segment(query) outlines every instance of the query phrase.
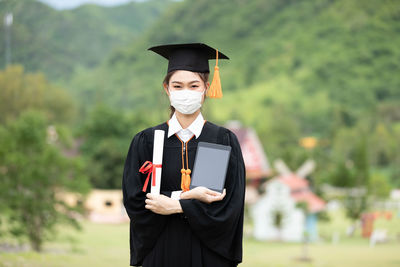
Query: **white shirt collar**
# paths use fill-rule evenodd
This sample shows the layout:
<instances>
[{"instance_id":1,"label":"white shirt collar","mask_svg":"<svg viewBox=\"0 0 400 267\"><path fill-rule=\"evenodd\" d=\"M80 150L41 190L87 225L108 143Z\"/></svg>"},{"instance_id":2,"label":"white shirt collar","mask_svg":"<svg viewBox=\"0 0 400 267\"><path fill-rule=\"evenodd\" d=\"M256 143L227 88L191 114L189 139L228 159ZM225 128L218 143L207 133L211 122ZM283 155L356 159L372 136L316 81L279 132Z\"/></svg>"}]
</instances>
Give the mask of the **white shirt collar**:
<instances>
[{"instance_id":1,"label":"white shirt collar","mask_svg":"<svg viewBox=\"0 0 400 267\"><path fill-rule=\"evenodd\" d=\"M201 111L197 117L187 129L188 130L193 133L196 137L196 140L200 135L205 121L201 113ZM173 135L179 132L183 129L176 117L176 116L175 112L168 122L169 127L168 132L168 138Z\"/></svg>"}]
</instances>

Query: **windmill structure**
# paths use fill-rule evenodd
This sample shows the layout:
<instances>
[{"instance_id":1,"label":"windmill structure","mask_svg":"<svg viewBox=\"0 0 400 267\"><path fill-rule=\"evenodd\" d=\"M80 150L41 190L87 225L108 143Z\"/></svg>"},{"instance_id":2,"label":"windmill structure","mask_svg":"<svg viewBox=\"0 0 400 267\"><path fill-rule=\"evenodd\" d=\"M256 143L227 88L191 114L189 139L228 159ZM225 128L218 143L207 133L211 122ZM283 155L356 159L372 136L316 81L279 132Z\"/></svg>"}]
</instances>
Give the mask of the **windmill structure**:
<instances>
[{"instance_id":1,"label":"windmill structure","mask_svg":"<svg viewBox=\"0 0 400 267\"><path fill-rule=\"evenodd\" d=\"M274 166L279 175L269 180L265 185L265 193L258 198L257 202L252 205L251 209L251 213L254 223L254 238L262 240L275 240L293 242L299 242L303 241L305 236L311 241L318 240L317 219L317 214L325 208L325 202L313 193L306 178L315 168L315 162L312 160L308 160L295 172L291 171L282 160L275 160Z\"/></svg>"}]
</instances>

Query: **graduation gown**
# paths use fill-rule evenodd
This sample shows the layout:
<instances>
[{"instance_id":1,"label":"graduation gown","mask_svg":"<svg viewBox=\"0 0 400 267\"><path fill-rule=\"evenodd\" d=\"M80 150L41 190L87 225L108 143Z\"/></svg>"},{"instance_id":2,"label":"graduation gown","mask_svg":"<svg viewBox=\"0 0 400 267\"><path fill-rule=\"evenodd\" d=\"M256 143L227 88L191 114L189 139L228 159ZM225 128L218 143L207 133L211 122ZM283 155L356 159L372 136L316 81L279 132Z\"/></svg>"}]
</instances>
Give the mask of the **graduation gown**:
<instances>
[{"instance_id":1,"label":"graduation gown","mask_svg":"<svg viewBox=\"0 0 400 267\"><path fill-rule=\"evenodd\" d=\"M145 161L152 161L154 130L161 129L168 133L168 124L166 123L141 131L132 140L125 163L123 178L123 201L130 220L130 262L131 266L151 267L155 266L174 267L235 266L242 261L242 247L245 177L245 167L239 143L236 136L229 130L206 121L199 137L190 139L187 144L187 150L190 170L193 168L197 147L199 141L228 145L232 147L225 184L226 194L223 200L207 204L195 199L179 200L183 210L183 214L159 215L145 208L146 193L141 191L147 175L139 173L139 169ZM181 190L182 144L175 134L168 138L166 133L164 143L161 184L161 193L170 196L172 191ZM150 185L146 191L150 192Z\"/></svg>"}]
</instances>

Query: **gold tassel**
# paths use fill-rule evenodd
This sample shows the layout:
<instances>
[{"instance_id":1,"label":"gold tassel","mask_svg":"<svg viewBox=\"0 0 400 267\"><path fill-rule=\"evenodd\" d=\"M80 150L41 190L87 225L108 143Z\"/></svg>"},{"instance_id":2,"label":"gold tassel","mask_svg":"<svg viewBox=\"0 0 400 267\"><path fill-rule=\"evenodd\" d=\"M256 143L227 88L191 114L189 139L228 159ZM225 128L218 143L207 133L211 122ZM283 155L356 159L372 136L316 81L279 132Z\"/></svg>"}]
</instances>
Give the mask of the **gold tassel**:
<instances>
[{"instance_id":1,"label":"gold tassel","mask_svg":"<svg viewBox=\"0 0 400 267\"><path fill-rule=\"evenodd\" d=\"M190 188L191 176L190 178L191 170L189 169L181 169L182 176L181 177L181 189L185 192L189 190Z\"/></svg>"},{"instance_id":2,"label":"gold tassel","mask_svg":"<svg viewBox=\"0 0 400 267\"><path fill-rule=\"evenodd\" d=\"M211 98L222 98L223 94L222 95L222 90L220 78L218 63L218 50L216 50L216 64L214 70L214 74L212 82L210 87L207 93L207 96Z\"/></svg>"},{"instance_id":3,"label":"gold tassel","mask_svg":"<svg viewBox=\"0 0 400 267\"><path fill-rule=\"evenodd\" d=\"M190 188L191 176L190 178L191 171L192 170L188 169L186 171L186 179L185 188L187 191L191 189Z\"/></svg>"},{"instance_id":4,"label":"gold tassel","mask_svg":"<svg viewBox=\"0 0 400 267\"><path fill-rule=\"evenodd\" d=\"M186 170L185 169L181 169L181 175L182 173L181 178L181 188L184 192L187 191L185 187L186 174Z\"/></svg>"}]
</instances>

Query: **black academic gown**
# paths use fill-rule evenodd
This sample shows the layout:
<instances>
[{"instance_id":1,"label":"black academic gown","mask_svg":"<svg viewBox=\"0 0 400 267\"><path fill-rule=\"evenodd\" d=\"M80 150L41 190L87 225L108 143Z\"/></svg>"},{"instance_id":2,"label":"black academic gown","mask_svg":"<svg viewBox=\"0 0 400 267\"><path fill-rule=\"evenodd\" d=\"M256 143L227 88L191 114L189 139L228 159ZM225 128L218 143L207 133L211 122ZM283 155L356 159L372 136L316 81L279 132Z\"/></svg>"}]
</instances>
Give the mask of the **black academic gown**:
<instances>
[{"instance_id":1,"label":"black academic gown","mask_svg":"<svg viewBox=\"0 0 400 267\"><path fill-rule=\"evenodd\" d=\"M197 144L201 141L232 146L225 185L226 195L223 200L209 204L193 199L180 201L184 214L162 215L156 214L145 208L146 193L142 192L143 185L147 175L139 173L139 169L145 161L152 161L154 130L160 129L165 131L161 184L161 193L169 196L172 191L181 190L182 144L176 135L167 138L168 127L167 122L145 130L137 134L132 140L125 163L123 178L123 199L126 210L130 218L130 266L157 267L181 267L235 266L242 261L242 245L245 179L245 168L240 147L236 136L229 130L209 122L205 122L200 137L191 139L188 143L188 150L189 168L192 170L197 148ZM150 183L146 191L150 192Z\"/></svg>"}]
</instances>

